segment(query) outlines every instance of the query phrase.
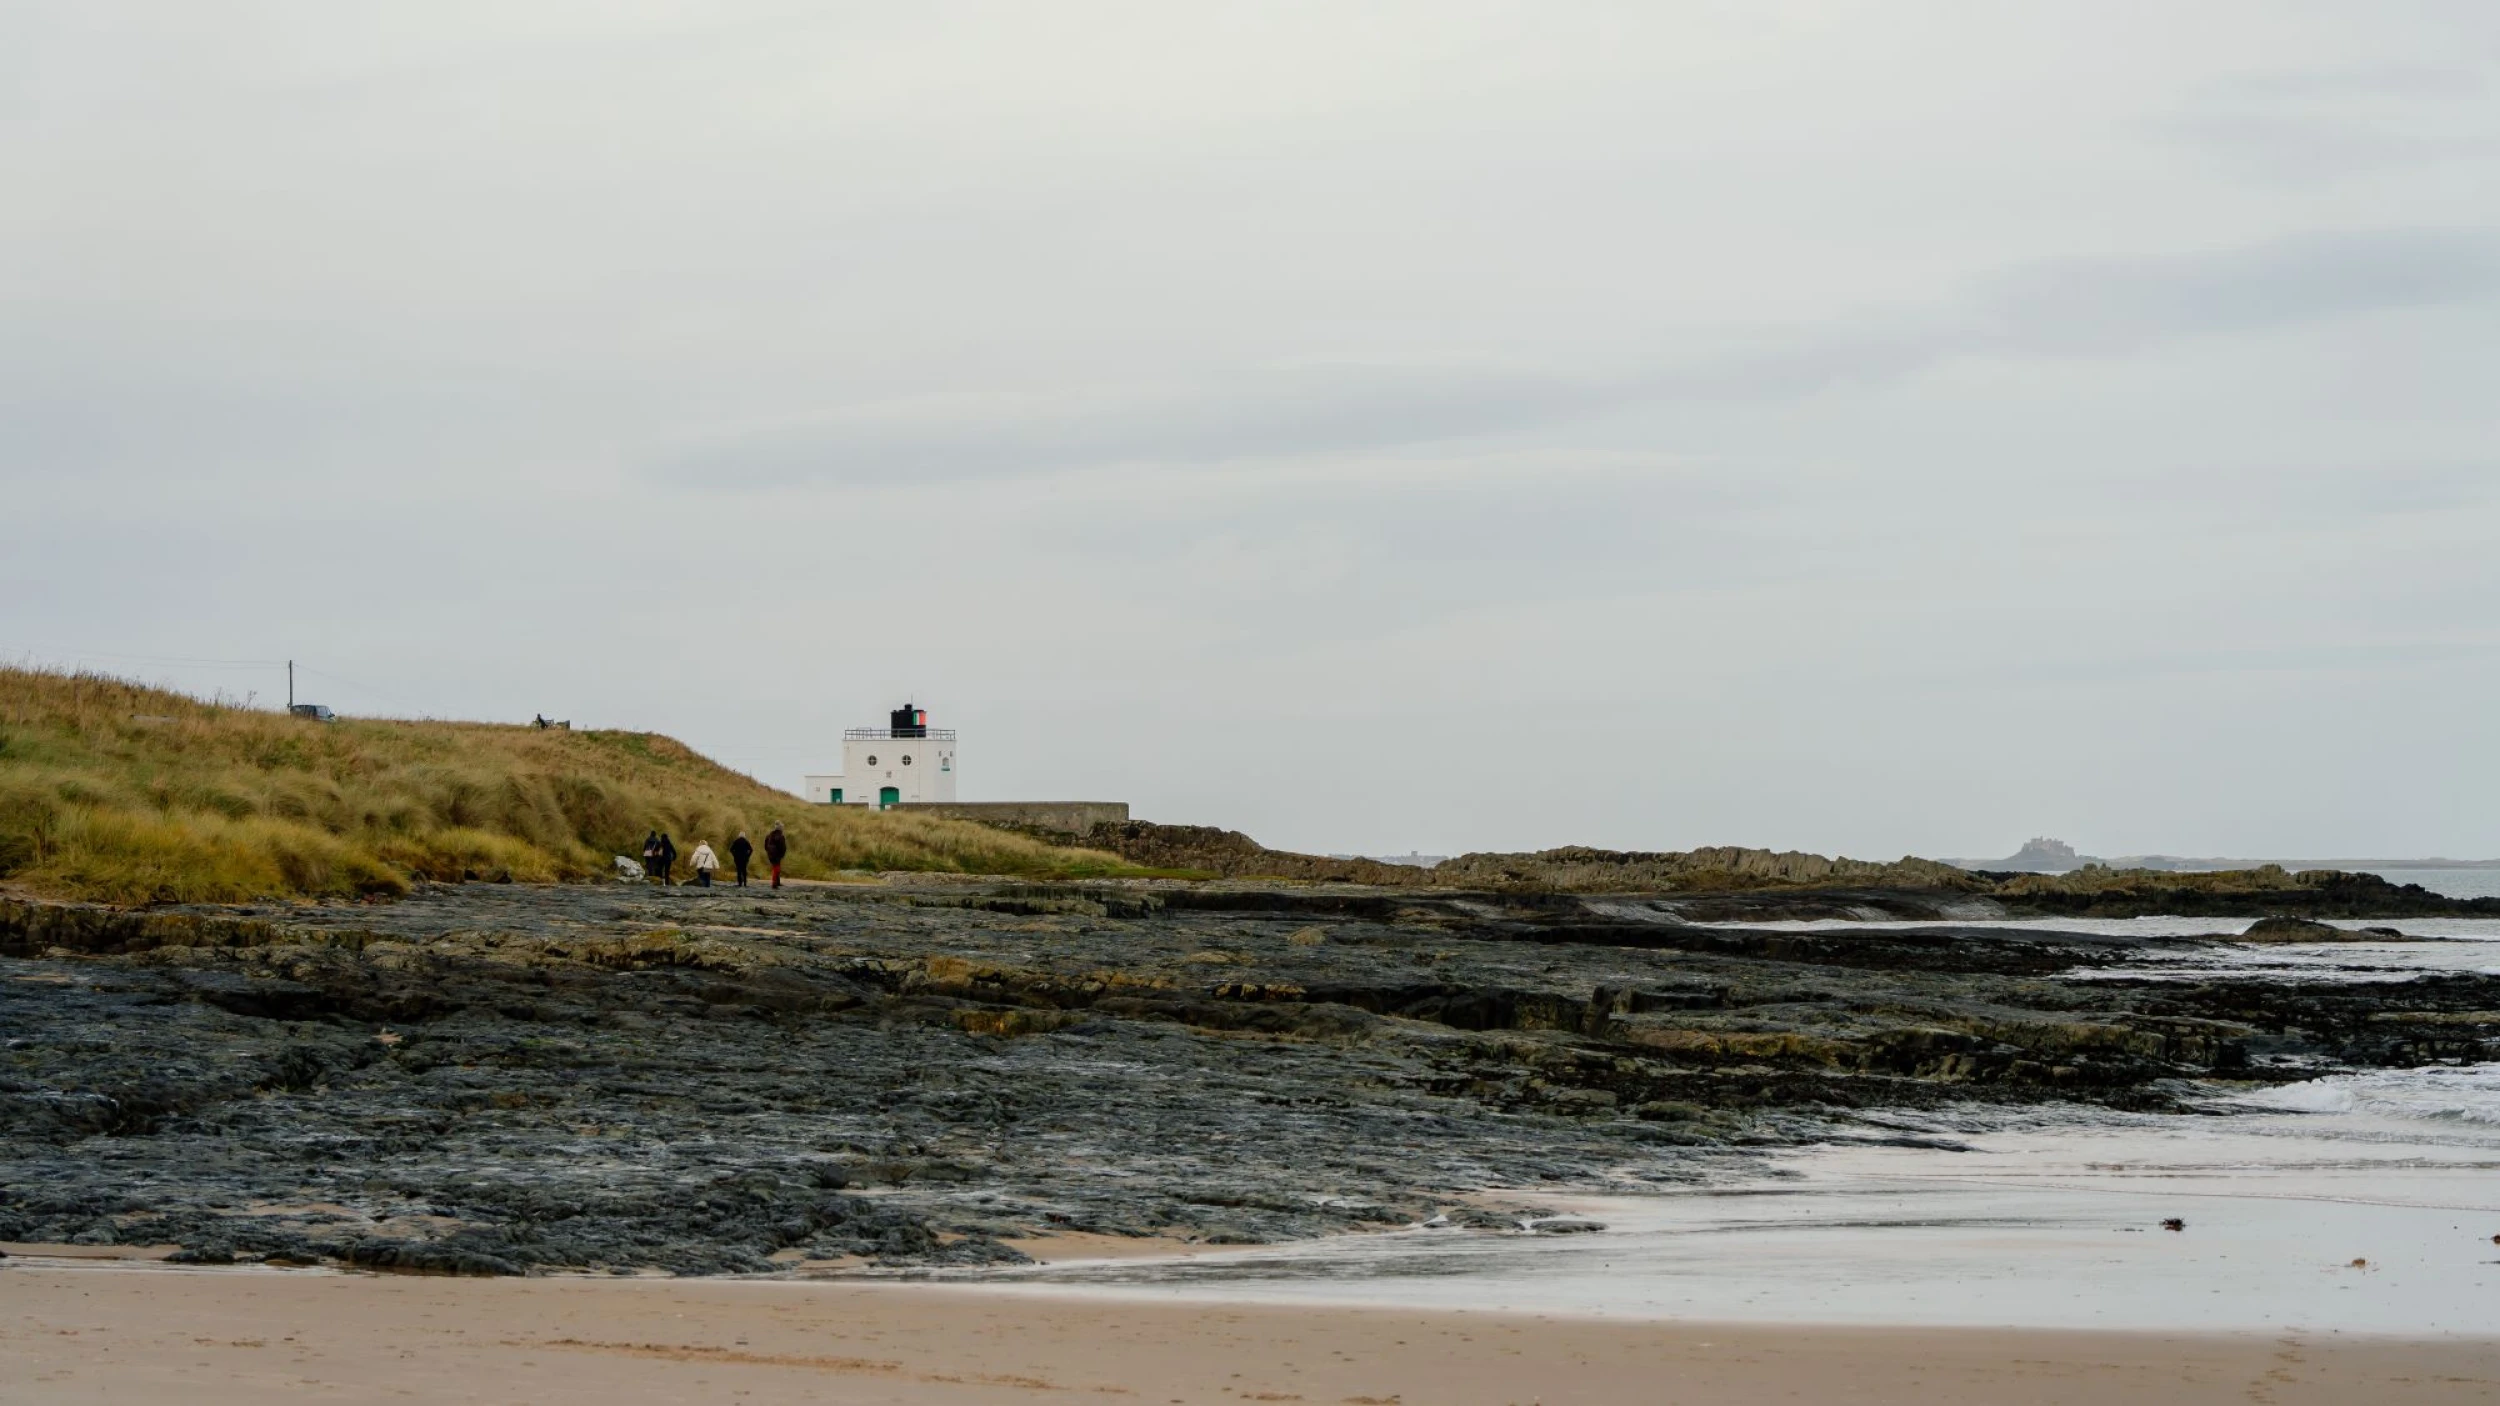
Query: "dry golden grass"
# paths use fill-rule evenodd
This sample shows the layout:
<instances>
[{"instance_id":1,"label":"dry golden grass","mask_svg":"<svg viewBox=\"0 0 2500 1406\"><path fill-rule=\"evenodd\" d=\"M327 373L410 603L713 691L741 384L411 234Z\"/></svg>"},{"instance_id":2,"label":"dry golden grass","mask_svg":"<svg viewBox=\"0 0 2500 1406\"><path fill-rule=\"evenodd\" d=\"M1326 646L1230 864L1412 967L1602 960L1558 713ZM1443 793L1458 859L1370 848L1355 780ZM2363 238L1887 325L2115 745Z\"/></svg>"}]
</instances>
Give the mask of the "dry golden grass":
<instances>
[{"instance_id":1,"label":"dry golden grass","mask_svg":"<svg viewBox=\"0 0 2500 1406\"><path fill-rule=\"evenodd\" d=\"M758 844L776 820L791 840L790 875L821 878L845 869L905 869L1058 877L1127 872L1120 860L953 820L810 804L721 767L666 736L616 731L560 731L477 723L346 720L325 724L227 706L103 676L0 667L0 877L43 893L118 902L234 901L287 896L401 893L413 879L572 880L607 874L614 854L637 856L647 829L667 830L684 856L706 839L719 851L742 829Z\"/></svg>"}]
</instances>

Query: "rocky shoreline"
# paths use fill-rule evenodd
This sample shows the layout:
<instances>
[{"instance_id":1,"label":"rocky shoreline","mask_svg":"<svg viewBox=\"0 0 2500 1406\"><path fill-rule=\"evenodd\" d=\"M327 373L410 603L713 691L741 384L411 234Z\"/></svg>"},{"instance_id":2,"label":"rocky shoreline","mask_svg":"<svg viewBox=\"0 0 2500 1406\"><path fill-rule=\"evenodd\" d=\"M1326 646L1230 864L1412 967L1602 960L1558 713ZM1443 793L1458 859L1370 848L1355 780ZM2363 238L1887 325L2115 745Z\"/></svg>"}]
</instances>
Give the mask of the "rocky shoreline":
<instances>
[{"instance_id":1,"label":"rocky shoreline","mask_svg":"<svg viewBox=\"0 0 2500 1406\"><path fill-rule=\"evenodd\" d=\"M2153 981L2108 974L2187 938L2114 937L1973 926L2013 909L1963 892L1891 888L1589 895L1256 882L1047 885L892 876L883 881L768 890L435 884L393 903L124 911L0 899L0 1242L180 1246L176 1258L460 1272L823 1272L1016 1262L1009 1240L1070 1231L1239 1244L1414 1223L1438 1215L1508 1231L1530 1228L1538 1194L1690 1183L1800 1141L1898 1138L1860 1113L1968 1101L2179 1108L2201 1079L2292 1080L2329 1068L2500 1058L2500 979L2469 975L2305 986L2219 976ZM2396 891L2305 889L2301 914L2389 916L2482 910ZM1912 920L1919 926L1802 931L1703 925L1766 916Z\"/></svg>"}]
</instances>

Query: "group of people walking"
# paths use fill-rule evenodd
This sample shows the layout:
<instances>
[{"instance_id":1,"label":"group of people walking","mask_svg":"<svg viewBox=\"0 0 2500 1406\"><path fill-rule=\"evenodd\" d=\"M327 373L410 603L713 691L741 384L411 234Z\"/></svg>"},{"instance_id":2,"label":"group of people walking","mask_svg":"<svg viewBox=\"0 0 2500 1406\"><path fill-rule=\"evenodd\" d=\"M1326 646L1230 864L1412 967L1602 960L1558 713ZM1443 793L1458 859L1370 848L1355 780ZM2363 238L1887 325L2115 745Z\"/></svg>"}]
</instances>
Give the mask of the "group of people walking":
<instances>
[{"instance_id":1,"label":"group of people walking","mask_svg":"<svg viewBox=\"0 0 2500 1406\"><path fill-rule=\"evenodd\" d=\"M646 876L664 885L676 883L673 871L679 852L669 836L655 829L648 833L642 852ZM775 889L782 887L782 867L789 847L781 825L775 824L764 839L762 850L769 868L770 886ZM689 858L695 886L710 887L713 872L719 868L719 859L707 841L699 841ZM747 886L749 865L756 848L744 832L739 832L727 848L734 866L736 887Z\"/></svg>"}]
</instances>

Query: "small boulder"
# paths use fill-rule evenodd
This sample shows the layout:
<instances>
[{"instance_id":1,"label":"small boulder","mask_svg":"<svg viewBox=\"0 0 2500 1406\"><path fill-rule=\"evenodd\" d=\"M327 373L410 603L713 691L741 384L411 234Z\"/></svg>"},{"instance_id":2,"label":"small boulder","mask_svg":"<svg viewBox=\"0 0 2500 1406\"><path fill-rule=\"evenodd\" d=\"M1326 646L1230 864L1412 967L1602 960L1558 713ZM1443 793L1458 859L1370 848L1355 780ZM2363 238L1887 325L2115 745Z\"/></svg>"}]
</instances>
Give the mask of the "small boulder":
<instances>
[{"instance_id":1,"label":"small boulder","mask_svg":"<svg viewBox=\"0 0 2500 1406\"><path fill-rule=\"evenodd\" d=\"M2357 935L2326 923L2310 919L2280 915L2261 918L2239 935L2238 941L2254 943L2303 943L2347 941Z\"/></svg>"}]
</instances>

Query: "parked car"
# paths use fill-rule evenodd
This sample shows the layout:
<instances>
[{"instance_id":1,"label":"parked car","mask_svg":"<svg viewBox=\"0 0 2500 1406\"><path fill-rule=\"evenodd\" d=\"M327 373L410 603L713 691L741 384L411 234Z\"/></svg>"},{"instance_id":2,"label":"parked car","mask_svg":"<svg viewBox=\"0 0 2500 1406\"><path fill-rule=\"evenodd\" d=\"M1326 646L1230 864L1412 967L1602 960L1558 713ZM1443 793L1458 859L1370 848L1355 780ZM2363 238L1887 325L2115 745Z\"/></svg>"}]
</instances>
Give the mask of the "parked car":
<instances>
[{"instance_id":1,"label":"parked car","mask_svg":"<svg viewBox=\"0 0 2500 1406\"><path fill-rule=\"evenodd\" d=\"M326 722L336 721L336 716L332 709L323 705L308 703L298 703L290 706L289 711L292 716Z\"/></svg>"}]
</instances>

